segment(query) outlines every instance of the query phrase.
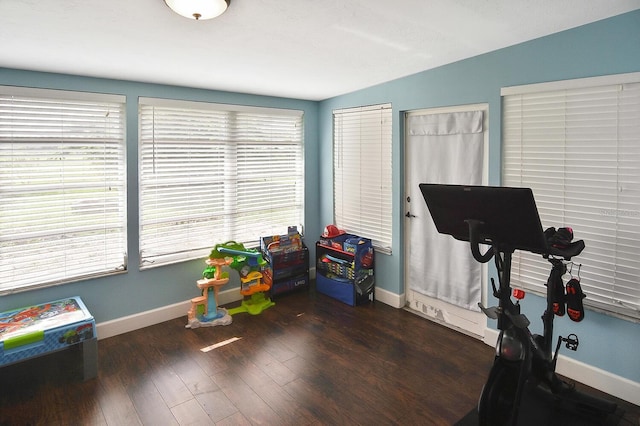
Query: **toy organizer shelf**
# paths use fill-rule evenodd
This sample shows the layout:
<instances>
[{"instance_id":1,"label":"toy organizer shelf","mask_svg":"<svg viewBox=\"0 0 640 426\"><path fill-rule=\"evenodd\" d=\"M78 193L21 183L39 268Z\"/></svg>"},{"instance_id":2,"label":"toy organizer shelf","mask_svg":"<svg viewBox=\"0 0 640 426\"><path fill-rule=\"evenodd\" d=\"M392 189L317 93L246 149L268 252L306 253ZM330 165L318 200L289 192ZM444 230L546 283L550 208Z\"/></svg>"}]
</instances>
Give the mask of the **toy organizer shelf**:
<instances>
[{"instance_id":1,"label":"toy organizer shelf","mask_svg":"<svg viewBox=\"0 0 640 426\"><path fill-rule=\"evenodd\" d=\"M299 290L308 290L309 286L309 255L308 248L300 241L300 246L295 249L284 249L271 250L268 248L271 241L269 238L263 238L261 242L261 247L264 258L268 264L263 273L266 282L271 282L271 287L270 292L271 296L275 296Z\"/></svg>"},{"instance_id":2,"label":"toy organizer shelf","mask_svg":"<svg viewBox=\"0 0 640 426\"><path fill-rule=\"evenodd\" d=\"M374 289L375 285L374 270L374 251L371 240L353 235L345 234L329 239L320 239L316 244L316 291L334 298L352 306L368 303L374 300Z\"/></svg>"}]
</instances>

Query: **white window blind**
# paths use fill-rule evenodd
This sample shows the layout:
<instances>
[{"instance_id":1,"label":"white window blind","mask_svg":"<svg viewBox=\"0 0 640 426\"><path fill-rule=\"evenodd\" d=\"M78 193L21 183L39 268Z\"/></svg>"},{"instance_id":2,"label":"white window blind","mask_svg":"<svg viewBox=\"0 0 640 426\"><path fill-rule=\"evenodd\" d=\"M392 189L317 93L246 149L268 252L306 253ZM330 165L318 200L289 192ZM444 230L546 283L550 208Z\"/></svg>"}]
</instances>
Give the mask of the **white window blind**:
<instances>
[{"instance_id":1,"label":"white window blind","mask_svg":"<svg viewBox=\"0 0 640 426\"><path fill-rule=\"evenodd\" d=\"M243 243L249 247L256 246L262 236L285 233L289 225L302 225L304 210L303 113L298 111L152 99L140 99L140 264L142 268L206 256L215 244L232 240Z\"/></svg>"},{"instance_id":2,"label":"white window blind","mask_svg":"<svg viewBox=\"0 0 640 426\"><path fill-rule=\"evenodd\" d=\"M382 252L391 254L392 234L392 112L391 104L337 110L333 111L334 127L334 220L336 225L347 232L370 238L377 249Z\"/></svg>"},{"instance_id":3,"label":"white window blind","mask_svg":"<svg viewBox=\"0 0 640 426\"><path fill-rule=\"evenodd\" d=\"M543 227L573 227L576 239L584 239L587 248L574 261L582 264L580 275L583 290L587 295L585 305L622 317L640 319L640 73L503 89L503 183L507 186L531 187L534 192ZM543 292L550 265L538 256L517 252L512 275L514 284Z\"/></svg>"},{"instance_id":4,"label":"white window blind","mask_svg":"<svg viewBox=\"0 0 640 426\"><path fill-rule=\"evenodd\" d=\"M126 269L126 205L124 96L120 96L0 86L0 294L117 272Z\"/></svg>"}]
</instances>

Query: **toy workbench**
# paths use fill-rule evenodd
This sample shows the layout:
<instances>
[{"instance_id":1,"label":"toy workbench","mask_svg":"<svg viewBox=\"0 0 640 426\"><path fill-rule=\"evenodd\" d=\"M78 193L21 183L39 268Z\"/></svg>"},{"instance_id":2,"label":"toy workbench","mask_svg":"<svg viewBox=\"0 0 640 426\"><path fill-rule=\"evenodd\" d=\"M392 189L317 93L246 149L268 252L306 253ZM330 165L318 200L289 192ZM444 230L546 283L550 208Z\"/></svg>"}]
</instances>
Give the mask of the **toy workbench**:
<instances>
[{"instance_id":1,"label":"toy workbench","mask_svg":"<svg viewBox=\"0 0 640 426\"><path fill-rule=\"evenodd\" d=\"M95 320L79 297L64 299L0 313L0 367L57 351L79 344L82 354L84 380L90 379L97 376L97 336L95 328Z\"/></svg>"}]
</instances>

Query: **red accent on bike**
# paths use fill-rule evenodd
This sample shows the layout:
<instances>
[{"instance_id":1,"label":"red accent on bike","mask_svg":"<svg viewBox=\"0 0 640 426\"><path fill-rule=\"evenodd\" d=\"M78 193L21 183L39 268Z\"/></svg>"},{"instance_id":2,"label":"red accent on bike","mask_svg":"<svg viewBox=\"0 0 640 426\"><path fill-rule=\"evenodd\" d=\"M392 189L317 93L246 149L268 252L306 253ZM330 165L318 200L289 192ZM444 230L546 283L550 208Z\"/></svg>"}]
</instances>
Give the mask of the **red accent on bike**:
<instances>
[{"instance_id":1,"label":"red accent on bike","mask_svg":"<svg viewBox=\"0 0 640 426\"><path fill-rule=\"evenodd\" d=\"M520 300L524 298L525 297L525 293L523 290L519 289L513 289L513 295L516 299Z\"/></svg>"}]
</instances>

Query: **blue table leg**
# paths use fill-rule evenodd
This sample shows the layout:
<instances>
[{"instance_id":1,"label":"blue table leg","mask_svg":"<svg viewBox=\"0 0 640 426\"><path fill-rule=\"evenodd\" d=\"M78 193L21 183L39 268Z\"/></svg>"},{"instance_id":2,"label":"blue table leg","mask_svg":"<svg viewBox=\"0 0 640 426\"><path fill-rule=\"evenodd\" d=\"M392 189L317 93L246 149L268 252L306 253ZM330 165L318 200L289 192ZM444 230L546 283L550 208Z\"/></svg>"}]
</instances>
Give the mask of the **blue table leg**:
<instances>
[{"instance_id":1,"label":"blue table leg","mask_svg":"<svg viewBox=\"0 0 640 426\"><path fill-rule=\"evenodd\" d=\"M97 377L98 370L97 363L98 354L97 345L97 337L92 337L94 338L84 340L80 343L81 347L83 367L83 377L84 381Z\"/></svg>"}]
</instances>

